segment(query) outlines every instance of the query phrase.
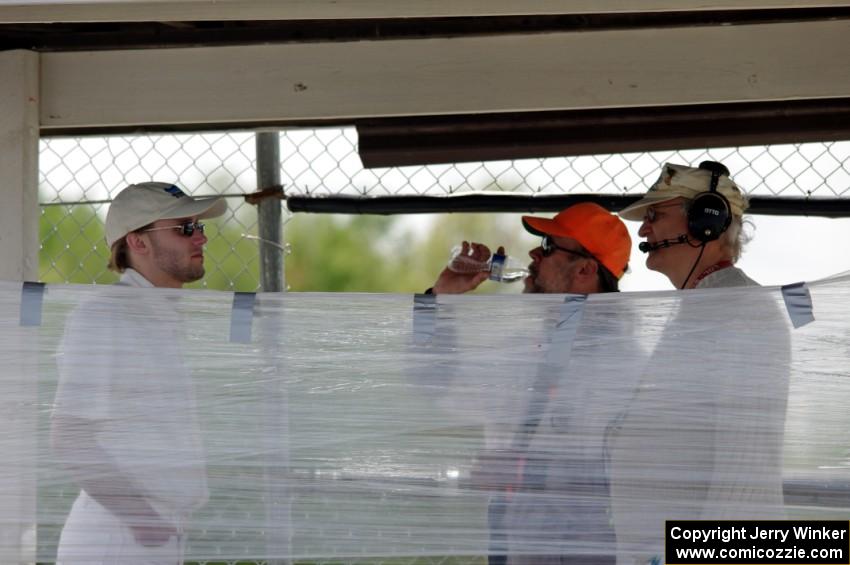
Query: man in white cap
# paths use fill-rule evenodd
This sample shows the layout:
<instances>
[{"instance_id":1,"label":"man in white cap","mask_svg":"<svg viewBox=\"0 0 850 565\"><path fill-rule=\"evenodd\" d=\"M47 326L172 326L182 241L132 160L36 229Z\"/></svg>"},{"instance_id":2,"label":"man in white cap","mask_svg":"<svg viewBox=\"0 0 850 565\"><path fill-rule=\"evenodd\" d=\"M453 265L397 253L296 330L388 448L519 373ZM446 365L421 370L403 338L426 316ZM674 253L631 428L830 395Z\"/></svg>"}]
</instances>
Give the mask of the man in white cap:
<instances>
[{"instance_id":1,"label":"man in white cap","mask_svg":"<svg viewBox=\"0 0 850 565\"><path fill-rule=\"evenodd\" d=\"M185 283L198 280L204 276L203 247L207 240L204 234L204 225L198 220L221 216L226 210L226 203L220 198L191 198L173 184L149 182L130 186L117 196L111 206L106 218L106 241L111 250L110 269L123 273L122 282L136 286L149 286L179 288Z\"/></svg>"},{"instance_id":2,"label":"man in white cap","mask_svg":"<svg viewBox=\"0 0 850 565\"><path fill-rule=\"evenodd\" d=\"M638 234L647 240L640 245L641 252L648 253L646 264L648 268L665 274L674 286L681 289L719 287L752 286L757 284L734 265L740 256L745 239L742 229L742 216L747 207L747 200L739 188L732 180L726 167L719 163L706 161L696 168L673 164L664 165L661 175L642 199L622 210L619 214L626 220L643 221Z\"/></svg>"},{"instance_id":3,"label":"man in white cap","mask_svg":"<svg viewBox=\"0 0 850 565\"><path fill-rule=\"evenodd\" d=\"M221 216L227 209L222 198L194 199L172 184L149 182L129 186L114 199L106 218L106 240L111 249L110 268L122 273L118 286L99 290L96 299L85 301L69 316L57 362L60 374L52 423L52 446L57 459L81 489L63 528L57 555L57 563L119 563L172 564L182 562L185 543L183 532L190 514L205 504L208 497L205 458L196 412L195 393L190 374L182 359L180 316L174 294L159 292L153 287L177 289L204 276L203 247L207 240L201 219Z\"/></svg>"}]
</instances>

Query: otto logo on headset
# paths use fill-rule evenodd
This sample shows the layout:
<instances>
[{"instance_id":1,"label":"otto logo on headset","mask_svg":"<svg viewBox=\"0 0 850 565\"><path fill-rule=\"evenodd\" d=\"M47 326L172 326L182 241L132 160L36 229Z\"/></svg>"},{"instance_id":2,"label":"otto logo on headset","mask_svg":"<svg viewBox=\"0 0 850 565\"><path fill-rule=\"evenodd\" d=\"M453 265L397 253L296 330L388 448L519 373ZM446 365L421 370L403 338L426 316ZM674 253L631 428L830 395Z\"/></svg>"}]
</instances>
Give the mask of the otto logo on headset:
<instances>
[{"instance_id":1,"label":"otto logo on headset","mask_svg":"<svg viewBox=\"0 0 850 565\"><path fill-rule=\"evenodd\" d=\"M698 168L708 171L710 175L708 190L700 193L695 196L688 211L688 231L690 237L703 244L718 239L723 232L729 227L732 217L730 205L726 197L717 190L718 183L721 176L729 176L729 171L723 164L711 161L703 161Z\"/></svg>"}]
</instances>

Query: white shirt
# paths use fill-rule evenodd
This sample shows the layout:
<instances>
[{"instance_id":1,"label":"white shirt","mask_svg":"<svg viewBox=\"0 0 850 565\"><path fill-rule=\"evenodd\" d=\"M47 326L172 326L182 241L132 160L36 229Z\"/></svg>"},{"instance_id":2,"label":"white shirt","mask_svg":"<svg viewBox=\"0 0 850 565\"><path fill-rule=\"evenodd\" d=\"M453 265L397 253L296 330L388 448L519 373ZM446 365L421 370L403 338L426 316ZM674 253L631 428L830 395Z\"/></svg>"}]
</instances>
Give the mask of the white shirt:
<instances>
[{"instance_id":1,"label":"white shirt","mask_svg":"<svg viewBox=\"0 0 850 565\"><path fill-rule=\"evenodd\" d=\"M663 559L664 520L784 519L782 480L782 445L789 376L789 337L783 312L768 293L721 293L717 295L684 292L678 296L675 316L668 322L635 395L619 426L610 438L612 509L617 536L619 565L642 565ZM737 267L727 267L707 275L696 285L697 289L759 286ZM759 360L753 363L753 350L758 352Z\"/></svg>"},{"instance_id":2,"label":"white shirt","mask_svg":"<svg viewBox=\"0 0 850 565\"><path fill-rule=\"evenodd\" d=\"M204 452L197 418L194 385L181 356L181 324L177 299L157 289L138 272L128 268L117 285L104 289L97 299L82 303L68 318L58 358L60 377L56 399L55 414L93 421L99 444L117 466L140 488L141 493L162 514L177 517L185 516L204 504L208 497Z\"/></svg>"}]
</instances>

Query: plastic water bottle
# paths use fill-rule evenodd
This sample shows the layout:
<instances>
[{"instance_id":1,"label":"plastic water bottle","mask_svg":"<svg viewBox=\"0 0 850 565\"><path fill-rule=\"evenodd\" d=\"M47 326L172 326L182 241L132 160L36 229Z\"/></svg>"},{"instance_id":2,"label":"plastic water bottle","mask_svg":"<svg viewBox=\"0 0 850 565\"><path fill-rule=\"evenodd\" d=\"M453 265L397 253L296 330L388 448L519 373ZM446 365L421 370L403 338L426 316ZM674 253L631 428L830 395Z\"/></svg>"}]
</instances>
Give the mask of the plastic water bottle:
<instances>
[{"instance_id":1,"label":"plastic water bottle","mask_svg":"<svg viewBox=\"0 0 850 565\"><path fill-rule=\"evenodd\" d=\"M495 253L486 261L479 261L468 255L462 254L462 246L456 246L452 249L448 267L451 271L463 274L470 274L480 272L490 272L489 280L508 283L521 280L528 276L529 272L525 264L512 257L501 254Z\"/></svg>"}]
</instances>

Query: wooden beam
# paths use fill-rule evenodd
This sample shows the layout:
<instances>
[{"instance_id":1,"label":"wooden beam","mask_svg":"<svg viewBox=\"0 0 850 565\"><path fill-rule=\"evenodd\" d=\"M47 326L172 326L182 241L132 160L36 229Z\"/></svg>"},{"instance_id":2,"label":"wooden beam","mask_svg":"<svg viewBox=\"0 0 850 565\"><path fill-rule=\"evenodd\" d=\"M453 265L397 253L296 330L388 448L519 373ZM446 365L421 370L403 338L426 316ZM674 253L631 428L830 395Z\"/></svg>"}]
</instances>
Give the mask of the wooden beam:
<instances>
[{"instance_id":1,"label":"wooden beam","mask_svg":"<svg viewBox=\"0 0 850 565\"><path fill-rule=\"evenodd\" d=\"M0 280L36 280L38 276L38 225L39 217L37 193L38 171L38 140L39 136L38 119L38 54L26 51L0 52L0 108L0 198L4 202L0 209Z\"/></svg>"},{"instance_id":2,"label":"wooden beam","mask_svg":"<svg viewBox=\"0 0 850 565\"><path fill-rule=\"evenodd\" d=\"M428 0L320 0L176 0L165 2L158 0L79 0L75 2L43 0L25 2L4 2L0 9L0 23L115 22L154 21L290 20L319 19L447 17L648 12L736 10L850 6L849 0L820 1L816 0L608 0L604 3L597 0Z\"/></svg>"},{"instance_id":3,"label":"wooden beam","mask_svg":"<svg viewBox=\"0 0 850 565\"><path fill-rule=\"evenodd\" d=\"M527 213L556 212L579 202L594 202L611 211L618 211L640 199L642 195L606 194L591 193L551 194L469 193L450 196L400 196L366 197L338 195L334 196L316 196L298 195L286 197L288 211L295 213L350 214L396 215L401 214L467 213ZM753 196L749 198L748 215L799 216L814 216L830 218L850 218L850 198L798 198Z\"/></svg>"},{"instance_id":4,"label":"wooden beam","mask_svg":"<svg viewBox=\"0 0 850 565\"><path fill-rule=\"evenodd\" d=\"M0 281L36 280L38 261L38 221L40 216L37 199L38 111L38 54L24 51L0 52L0 137L0 265ZM35 563L36 532L37 414L33 408L38 392L37 357L34 353L38 339L37 327L28 332L13 332L0 346L3 371L0 381L0 409L5 437L13 438L11 443L6 441L0 469L0 563ZM17 324L18 308L3 312L6 324ZM3 282L5 293L20 292L20 283Z\"/></svg>"},{"instance_id":5,"label":"wooden beam","mask_svg":"<svg viewBox=\"0 0 850 565\"><path fill-rule=\"evenodd\" d=\"M492 113L834 98L850 93L850 67L846 63L850 50L850 20L791 23L448 38L96 52L43 53L41 123L44 132L177 125L265 126L324 120L342 121L372 117Z\"/></svg>"},{"instance_id":6,"label":"wooden beam","mask_svg":"<svg viewBox=\"0 0 850 565\"><path fill-rule=\"evenodd\" d=\"M556 112L531 112L503 114L370 119L357 122L358 152L363 165L367 168L512 159L517 159L738 146L850 140L850 97L849 98L658 107L626 108Z\"/></svg>"}]
</instances>

